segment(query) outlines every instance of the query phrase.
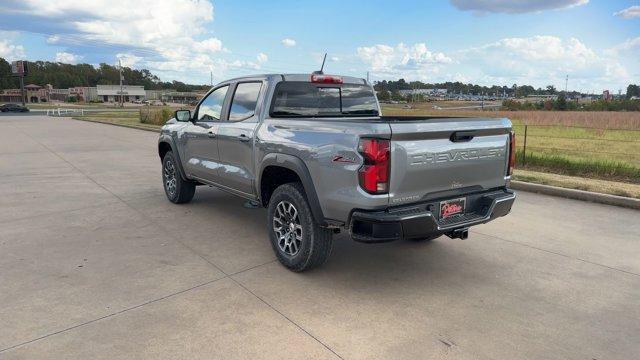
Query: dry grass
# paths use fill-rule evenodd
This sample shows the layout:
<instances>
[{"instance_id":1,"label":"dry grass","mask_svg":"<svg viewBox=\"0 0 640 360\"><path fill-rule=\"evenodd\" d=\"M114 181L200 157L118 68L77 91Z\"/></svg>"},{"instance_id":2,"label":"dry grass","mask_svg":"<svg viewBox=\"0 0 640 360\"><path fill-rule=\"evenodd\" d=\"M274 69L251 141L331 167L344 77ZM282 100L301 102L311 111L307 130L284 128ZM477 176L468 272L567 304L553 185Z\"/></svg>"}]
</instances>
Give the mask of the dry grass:
<instances>
[{"instance_id":1,"label":"dry grass","mask_svg":"<svg viewBox=\"0 0 640 360\"><path fill-rule=\"evenodd\" d=\"M500 117L505 117L510 118L515 124L540 125L551 125L574 126L594 128L640 130L640 112L600 112L578 111L520 111L470 110L449 110L443 109L441 110L433 109L433 103L417 103L411 105L412 109L406 109L401 105L383 105L383 115L420 115L443 116Z\"/></svg>"},{"instance_id":2,"label":"dry grass","mask_svg":"<svg viewBox=\"0 0 640 360\"><path fill-rule=\"evenodd\" d=\"M640 185L618 182L602 180L588 179L584 178L524 170L516 170L512 179L516 180L535 183L554 186L595 192L636 198L640 198Z\"/></svg>"}]
</instances>

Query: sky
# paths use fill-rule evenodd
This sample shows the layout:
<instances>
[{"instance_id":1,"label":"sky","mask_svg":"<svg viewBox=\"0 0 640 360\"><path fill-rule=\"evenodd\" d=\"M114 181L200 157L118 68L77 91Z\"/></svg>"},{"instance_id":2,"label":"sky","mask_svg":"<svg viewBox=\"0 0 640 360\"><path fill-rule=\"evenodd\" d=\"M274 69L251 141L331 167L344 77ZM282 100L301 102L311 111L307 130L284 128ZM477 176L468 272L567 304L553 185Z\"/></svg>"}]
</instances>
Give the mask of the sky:
<instances>
[{"instance_id":1,"label":"sky","mask_svg":"<svg viewBox=\"0 0 640 360\"><path fill-rule=\"evenodd\" d=\"M257 1L231 0L0 0L0 56L10 61L19 59L55 61L64 63L115 64L148 69L165 81L177 80L197 84L208 84L212 73L214 83L233 77L259 73L307 73L319 69L323 54L328 53L325 73L365 77L368 71L372 81L404 79L433 83L451 81L488 85L529 84L539 88L551 85L564 90L565 76L569 75L568 89L586 92L624 91L629 83L640 83L640 0L445 0L439 1L389 0Z\"/></svg>"}]
</instances>

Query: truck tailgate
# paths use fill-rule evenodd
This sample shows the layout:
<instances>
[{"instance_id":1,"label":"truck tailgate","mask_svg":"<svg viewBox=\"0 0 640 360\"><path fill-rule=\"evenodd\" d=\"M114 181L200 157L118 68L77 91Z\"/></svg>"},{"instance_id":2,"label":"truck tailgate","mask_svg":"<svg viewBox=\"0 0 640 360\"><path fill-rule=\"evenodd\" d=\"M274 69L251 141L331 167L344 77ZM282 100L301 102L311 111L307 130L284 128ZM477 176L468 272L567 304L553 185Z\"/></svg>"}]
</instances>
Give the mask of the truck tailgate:
<instances>
[{"instance_id":1,"label":"truck tailgate","mask_svg":"<svg viewBox=\"0 0 640 360\"><path fill-rule=\"evenodd\" d=\"M388 118L391 129L391 154L390 205L396 205L423 200L449 196L505 186L508 163L509 133L511 129L511 122L507 119L475 118L437 118L417 120L416 119Z\"/></svg>"}]
</instances>

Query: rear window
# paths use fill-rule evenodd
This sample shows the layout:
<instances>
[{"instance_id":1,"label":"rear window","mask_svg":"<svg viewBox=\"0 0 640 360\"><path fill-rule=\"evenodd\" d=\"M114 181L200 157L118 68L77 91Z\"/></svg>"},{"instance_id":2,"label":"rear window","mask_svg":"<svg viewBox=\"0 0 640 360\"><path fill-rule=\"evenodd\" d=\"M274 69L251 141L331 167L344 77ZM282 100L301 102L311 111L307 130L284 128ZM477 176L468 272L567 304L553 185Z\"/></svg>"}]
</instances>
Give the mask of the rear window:
<instances>
[{"instance_id":1,"label":"rear window","mask_svg":"<svg viewBox=\"0 0 640 360\"><path fill-rule=\"evenodd\" d=\"M306 82L280 82L276 87L270 115L283 117L294 116L378 116L378 106L372 88L366 85L348 84L341 85L331 84L317 84Z\"/></svg>"}]
</instances>

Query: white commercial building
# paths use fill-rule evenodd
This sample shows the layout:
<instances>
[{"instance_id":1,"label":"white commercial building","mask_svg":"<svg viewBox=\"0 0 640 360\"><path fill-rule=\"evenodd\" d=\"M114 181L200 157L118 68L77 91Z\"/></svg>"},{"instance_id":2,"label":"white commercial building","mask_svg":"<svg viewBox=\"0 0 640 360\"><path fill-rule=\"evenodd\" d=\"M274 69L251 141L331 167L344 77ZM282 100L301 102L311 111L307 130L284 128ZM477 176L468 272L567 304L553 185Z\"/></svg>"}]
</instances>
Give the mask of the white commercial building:
<instances>
[{"instance_id":1,"label":"white commercial building","mask_svg":"<svg viewBox=\"0 0 640 360\"><path fill-rule=\"evenodd\" d=\"M120 85L97 85L97 94L98 100L101 100L105 102L120 102L120 96L122 96L124 102L130 102L136 100L146 100L146 94L145 90L143 86L127 85L123 85L121 90Z\"/></svg>"}]
</instances>

